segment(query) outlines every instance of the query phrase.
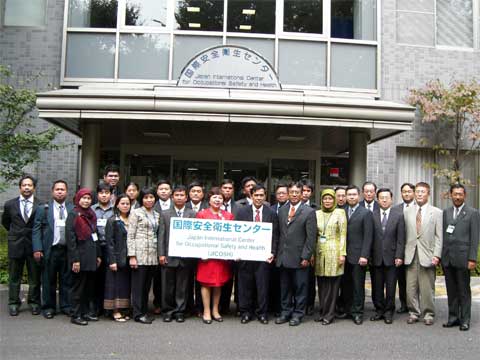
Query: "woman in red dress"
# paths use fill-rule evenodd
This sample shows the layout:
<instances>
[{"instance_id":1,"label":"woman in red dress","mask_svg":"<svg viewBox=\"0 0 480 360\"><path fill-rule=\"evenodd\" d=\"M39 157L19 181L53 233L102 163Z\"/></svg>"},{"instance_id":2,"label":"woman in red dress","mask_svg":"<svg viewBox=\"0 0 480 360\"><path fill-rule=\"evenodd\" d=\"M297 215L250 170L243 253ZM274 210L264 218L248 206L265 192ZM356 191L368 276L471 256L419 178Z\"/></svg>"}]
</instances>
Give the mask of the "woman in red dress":
<instances>
[{"instance_id":1,"label":"woman in red dress","mask_svg":"<svg viewBox=\"0 0 480 360\"><path fill-rule=\"evenodd\" d=\"M232 275L230 262L226 260L214 259L203 259L198 262L197 275L197 280L201 285L201 292L204 310L203 313L203 322L206 324L211 324L213 320L220 322L224 321L219 312L219 304L221 293L221 287L230 280ZM209 208L203 210L197 213L197 218L219 220L233 220L234 216L230 213L221 209L223 202L223 196L218 187L213 187L208 194ZM211 296L213 292L213 305L211 310Z\"/></svg>"}]
</instances>

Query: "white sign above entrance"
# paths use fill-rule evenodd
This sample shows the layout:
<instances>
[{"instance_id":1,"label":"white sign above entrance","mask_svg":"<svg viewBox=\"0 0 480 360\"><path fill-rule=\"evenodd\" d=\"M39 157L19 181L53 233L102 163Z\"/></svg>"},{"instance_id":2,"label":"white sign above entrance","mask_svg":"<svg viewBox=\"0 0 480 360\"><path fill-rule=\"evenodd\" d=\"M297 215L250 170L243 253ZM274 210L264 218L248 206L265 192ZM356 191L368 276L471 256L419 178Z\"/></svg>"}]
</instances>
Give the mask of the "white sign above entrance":
<instances>
[{"instance_id":1,"label":"white sign above entrance","mask_svg":"<svg viewBox=\"0 0 480 360\"><path fill-rule=\"evenodd\" d=\"M277 75L272 67L267 60L257 53L247 48L233 45L220 45L204 50L198 54L186 65L182 71L176 86L185 87L230 88L269 90L281 90L281 86Z\"/></svg>"}]
</instances>

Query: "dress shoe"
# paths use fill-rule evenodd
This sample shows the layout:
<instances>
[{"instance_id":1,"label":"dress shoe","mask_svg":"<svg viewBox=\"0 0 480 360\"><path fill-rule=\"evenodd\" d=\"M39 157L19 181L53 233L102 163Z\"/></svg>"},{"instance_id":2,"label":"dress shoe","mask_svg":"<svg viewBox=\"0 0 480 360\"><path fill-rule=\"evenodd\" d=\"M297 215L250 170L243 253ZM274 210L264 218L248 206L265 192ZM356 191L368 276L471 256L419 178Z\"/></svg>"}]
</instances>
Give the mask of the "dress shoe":
<instances>
[{"instance_id":1,"label":"dress shoe","mask_svg":"<svg viewBox=\"0 0 480 360\"><path fill-rule=\"evenodd\" d=\"M218 317L212 316L212 320L216 321L217 322L221 322L225 321L222 319L224 318L220 316Z\"/></svg>"},{"instance_id":2,"label":"dress shoe","mask_svg":"<svg viewBox=\"0 0 480 360\"><path fill-rule=\"evenodd\" d=\"M95 322L99 320L99 318L94 314L86 314L82 316L84 320L89 321Z\"/></svg>"},{"instance_id":3,"label":"dress shoe","mask_svg":"<svg viewBox=\"0 0 480 360\"><path fill-rule=\"evenodd\" d=\"M202 319L204 324L212 324L212 319L206 319L203 317Z\"/></svg>"},{"instance_id":4,"label":"dress shoe","mask_svg":"<svg viewBox=\"0 0 480 360\"><path fill-rule=\"evenodd\" d=\"M275 324L283 324L289 321L289 318L285 316L280 316L275 319Z\"/></svg>"},{"instance_id":5,"label":"dress shoe","mask_svg":"<svg viewBox=\"0 0 480 360\"><path fill-rule=\"evenodd\" d=\"M83 318L78 316L79 317L72 317L71 319L71 323L77 325L85 326L88 325L88 321L84 320Z\"/></svg>"},{"instance_id":6,"label":"dress shoe","mask_svg":"<svg viewBox=\"0 0 480 360\"><path fill-rule=\"evenodd\" d=\"M446 323L445 323L441 325L445 328L451 328L457 326L461 325L459 324L461 323L457 320L453 320L455 321L449 321Z\"/></svg>"},{"instance_id":7,"label":"dress shoe","mask_svg":"<svg viewBox=\"0 0 480 360\"><path fill-rule=\"evenodd\" d=\"M258 319L260 323L264 324L268 324L269 322L268 318L265 316L260 316Z\"/></svg>"},{"instance_id":8,"label":"dress shoe","mask_svg":"<svg viewBox=\"0 0 480 360\"><path fill-rule=\"evenodd\" d=\"M393 323L393 319L390 317L385 317L384 320L385 324L391 324Z\"/></svg>"},{"instance_id":9,"label":"dress shoe","mask_svg":"<svg viewBox=\"0 0 480 360\"><path fill-rule=\"evenodd\" d=\"M396 312L399 314L408 313L408 308L406 307L400 307Z\"/></svg>"},{"instance_id":10,"label":"dress shoe","mask_svg":"<svg viewBox=\"0 0 480 360\"><path fill-rule=\"evenodd\" d=\"M333 321L333 320L323 319L321 324L324 325L329 325L334 322Z\"/></svg>"},{"instance_id":11,"label":"dress shoe","mask_svg":"<svg viewBox=\"0 0 480 360\"><path fill-rule=\"evenodd\" d=\"M363 322L363 321L362 317L358 316L356 316L353 318L353 322L357 325L361 325Z\"/></svg>"},{"instance_id":12,"label":"dress shoe","mask_svg":"<svg viewBox=\"0 0 480 360\"><path fill-rule=\"evenodd\" d=\"M176 322L181 323L185 322L185 318L183 314L177 314L175 320L176 318Z\"/></svg>"},{"instance_id":13,"label":"dress shoe","mask_svg":"<svg viewBox=\"0 0 480 360\"><path fill-rule=\"evenodd\" d=\"M413 324L417 322L418 322L418 318L414 317L409 317L407 320L407 324Z\"/></svg>"},{"instance_id":14,"label":"dress shoe","mask_svg":"<svg viewBox=\"0 0 480 360\"><path fill-rule=\"evenodd\" d=\"M306 310L306 315L310 316L314 314L314 307L312 306L308 306Z\"/></svg>"},{"instance_id":15,"label":"dress shoe","mask_svg":"<svg viewBox=\"0 0 480 360\"><path fill-rule=\"evenodd\" d=\"M339 312L341 313L338 313L334 316L338 319L346 319L347 317L347 313L343 312Z\"/></svg>"},{"instance_id":16,"label":"dress shoe","mask_svg":"<svg viewBox=\"0 0 480 360\"><path fill-rule=\"evenodd\" d=\"M470 327L468 323L463 323L465 324L461 324L459 328L460 331L468 331Z\"/></svg>"},{"instance_id":17,"label":"dress shoe","mask_svg":"<svg viewBox=\"0 0 480 360\"><path fill-rule=\"evenodd\" d=\"M322 319L321 315L317 315L314 319L315 322L323 322L323 317Z\"/></svg>"},{"instance_id":18,"label":"dress shoe","mask_svg":"<svg viewBox=\"0 0 480 360\"><path fill-rule=\"evenodd\" d=\"M301 321L301 319L297 317L293 317L289 322L289 326L296 326L300 325Z\"/></svg>"},{"instance_id":19,"label":"dress shoe","mask_svg":"<svg viewBox=\"0 0 480 360\"><path fill-rule=\"evenodd\" d=\"M9 314L12 316L18 316L19 312L19 310L18 306L10 306L9 309Z\"/></svg>"},{"instance_id":20,"label":"dress shoe","mask_svg":"<svg viewBox=\"0 0 480 360\"><path fill-rule=\"evenodd\" d=\"M434 324L434 320L432 319L425 319L424 322L425 325L430 326Z\"/></svg>"},{"instance_id":21,"label":"dress shoe","mask_svg":"<svg viewBox=\"0 0 480 360\"><path fill-rule=\"evenodd\" d=\"M378 321L384 319L384 316L379 314L377 314L373 315L370 319L370 321Z\"/></svg>"},{"instance_id":22,"label":"dress shoe","mask_svg":"<svg viewBox=\"0 0 480 360\"><path fill-rule=\"evenodd\" d=\"M44 312L43 315L46 319L52 319L54 317L54 313L52 311L48 310Z\"/></svg>"},{"instance_id":23,"label":"dress shoe","mask_svg":"<svg viewBox=\"0 0 480 360\"><path fill-rule=\"evenodd\" d=\"M39 315L41 312L40 307L37 305L32 305L31 310L32 315Z\"/></svg>"},{"instance_id":24,"label":"dress shoe","mask_svg":"<svg viewBox=\"0 0 480 360\"><path fill-rule=\"evenodd\" d=\"M142 316L135 318L135 322L138 322L144 324L152 324L152 319L150 318L146 315L142 315Z\"/></svg>"},{"instance_id":25,"label":"dress shoe","mask_svg":"<svg viewBox=\"0 0 480 360\"><path fill-rule=\"evenodd\" d=\"M172 322L172 317L169 315L165 315L163 318L163 322Z\"/></svg>"},{"instance_id":26,"label":"dress shoe","mask_svg":"<svg viewBox=\"0 0 480 360\"><path fill-rule=\"evenodd\" d=\"M243 315L241 318L241 322L242 324L246 324L250 322L251 320L250 316L248 315Z\"/></svg>"}]
</instances>

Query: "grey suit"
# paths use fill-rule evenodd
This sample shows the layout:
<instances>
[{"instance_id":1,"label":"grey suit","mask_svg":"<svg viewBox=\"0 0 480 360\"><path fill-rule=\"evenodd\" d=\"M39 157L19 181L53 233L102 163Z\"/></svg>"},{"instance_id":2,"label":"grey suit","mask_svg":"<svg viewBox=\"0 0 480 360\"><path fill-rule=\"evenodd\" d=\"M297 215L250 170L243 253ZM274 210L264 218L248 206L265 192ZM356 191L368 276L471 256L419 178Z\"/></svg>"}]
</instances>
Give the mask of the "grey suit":
<instances>
[{"instance_id":1,"label":"grey suit","mask_svg":"<svg viewBox=\"0 0 480 360\"><path fill-rule=\"evenodd\" d=\"M383 209L374 210L373 214L374 232L374 238L371 264L373 268L374 276L372 280L372 289L375 288L376 297L374 303L377 314L383 316L391 318L395 309L396 274L395 259L403 259L405 247L405 228L403 211L397 208L390 208L387 222L384 229L382 225L383 213ZM386 293L384 296L384 289Z\"/></svg>"},{"instance_id":2,"label":"grey suit","mask_svg":"<svg viewBox=\"0 0 480 360\"><path fill-rule=\"evenodd\" d=\"M308 280L308 267L302 268L300 264L302 260L310 260L314 250L316 240L317 226L315 211L310 207L300 204L295 213L294 217L288 223L288 217L291 206L285 206L280 209L278 214L280 235L277 254L276 266L280 268L281 300L282 316L288 318L293 317L302 319L305 314L307 298Z\"/></svg>"},{"instance_id":3,"label":"grey suit","mask_svg":"<svg viewBox=\"0 0 480 360\"><path fill-rule=\"evenodd\" d=\"M421 231L417 235L416 226L416 218L418 210L418 206L414 207L410 207L404 210L404 216L406 231L405 262L407 266L407 272L406 276L407 284L407 304L411 318L417 319L421 316L426 320L433 320L435 315L434 299L435 285L435 268L432 264L433 257L441 258L443 238L442 227L442 210L428 204L422 206L421 215L422 213Z\"/></svg>"},{"instance_id":4,"label":"grey suit","mask_svg":"<svg viewBox=\"0 0 480 360\"><path fill-rule=\"evenodd\" d=\"M458 322L461 324L469 324L471 316L471 305L470 272L468 269L468 261L476 261L479 243L480 217L478 211L466 205L464 205L458 216L454 220L454 208L451 207L443 211L443 238L442 263L444 272L448 298L448 306L449 310L448 321L450 323ZM448 230L449 225L454 226L453 232Z\"/></svg>"},{"instance_id":5,"label":"grey suit","mask_svg":"<svg viewBox=\"0 0 480 360\"><path fill-rule=\"evenodd\" d=\"M169 234L171 218L178 217L177 210L174 208L160 212L165 225L158 235L158 256L167 256L167 264L161 266L161 280L162 288L161 295L162 313L166 316L184 315L186 308L191 286L191 276L194 263L192 259L168 256L169 243L170 239L170 234ZM195 218L196 214L193 210L185 207L181 215L184 218Z\"/></svg>"}]
</instances>

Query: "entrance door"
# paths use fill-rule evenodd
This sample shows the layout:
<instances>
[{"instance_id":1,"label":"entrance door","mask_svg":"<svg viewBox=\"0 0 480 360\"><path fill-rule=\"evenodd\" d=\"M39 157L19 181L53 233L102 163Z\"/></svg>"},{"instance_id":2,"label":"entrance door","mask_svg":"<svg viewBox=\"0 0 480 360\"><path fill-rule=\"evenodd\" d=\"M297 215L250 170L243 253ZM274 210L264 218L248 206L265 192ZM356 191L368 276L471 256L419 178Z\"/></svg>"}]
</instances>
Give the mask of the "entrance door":
<instances>
[{"instance_id":1,"label":"entrance door","mask_svg":"<svg viewBox=\"0 0 480 360\"><path fill-rule=\"evenodd\" d=\"M224 178L232 179L234 181L235 193L235 198L236 200L240 199L244 197L242 193L241 182L244 177L249 176L254 176L259 182L264 184L268 190L268 161L260 162L226 161L224 163Z\"/></svg>"}]
</instances>

